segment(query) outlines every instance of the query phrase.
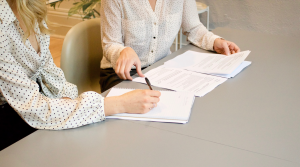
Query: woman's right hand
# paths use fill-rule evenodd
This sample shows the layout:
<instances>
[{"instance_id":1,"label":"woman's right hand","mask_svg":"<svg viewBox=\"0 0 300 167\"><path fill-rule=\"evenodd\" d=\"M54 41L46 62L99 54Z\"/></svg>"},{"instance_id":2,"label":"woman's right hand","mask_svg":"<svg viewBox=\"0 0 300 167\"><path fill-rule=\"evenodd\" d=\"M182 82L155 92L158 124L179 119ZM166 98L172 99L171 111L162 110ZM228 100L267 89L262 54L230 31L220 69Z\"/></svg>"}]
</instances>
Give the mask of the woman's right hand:
<instances>
[{"instance_id":1,"label":"woman's right hand","mask_svg":"<svg viewBox=\"0 0 300 167\"><path fill-rule=\"evenodd\" d=\"M130 72L133 65L136 67L137 74L141 77L145 77L144 76L141 70L141 63L139 58L135 51L131 48L129 47L127 47L121 51L120 54L119 58L117 60L116 64L115 71L119 78L125 80L132 80L132 77L130 76Z\"/></svg>"},{"instance_id":2,"label":"woman's right hand","mask_svg":"<svg viewBox=\"0 0 300 167\"><path fill-rule=\"evenodd\" d=\"M105 116L113 115L119 113L143 114L149 112L152 108L156 107L158 102L159 102L159 98L161 94L159 91L149 90L135 90L124 94L120 96L109 97L105 98L104 103Z\"/></svg>"}]
</instances>

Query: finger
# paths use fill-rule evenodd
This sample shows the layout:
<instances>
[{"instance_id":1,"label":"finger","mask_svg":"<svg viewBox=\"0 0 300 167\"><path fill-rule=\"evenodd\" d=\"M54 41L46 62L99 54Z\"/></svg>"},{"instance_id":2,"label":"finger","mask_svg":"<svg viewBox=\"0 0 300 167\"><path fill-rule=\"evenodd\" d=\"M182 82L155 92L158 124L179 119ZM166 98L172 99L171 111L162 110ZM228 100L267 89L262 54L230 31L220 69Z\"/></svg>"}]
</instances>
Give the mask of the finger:
<instances>
[{"instance_id":1,"label":"finger","mask_svg":"<svg viewBox=\"0 0 300 167\"><path fill-rule=\"evenodd\" d=\"M143 109L140 114L144 114L149 112L153 107L153 104L148 103L143 105Z\"/></svg>"},{"instance_id":2,"label":"finger","mask_svg":"<svg viewBox=\"0 0 300 167\"><path fill-rule=\"evenodd\" d=\"M240 48L235 44L235 51L236 53L240 52Z\"/></svg>"},{"instance_id":3,"label":"finger","mask_svg":"<svg viewBox=\"0 0 300 167\"><path fill-rule=\"evenodd\" d=\"M150 109L156 108L157 107L157 103L152 103L152 108Z\"/></svg>"},{"instance_id":4,"label":"finger","mask_svg":"<svg viewBox=\"0 0 300 167\"><path fill-rule=\"evenodd\" d=\"M150 110L156 107L157 107L157 103L149 103L150 109Z\"/></svg>"},{"instance_id":5,"label":"finger","mask_svg":"<svg viewBox=\"0 0 300 167\"><path fill-rule=\"evenodd\" d=\"M157 107L157 103L151 103L150 105L151 107L149 108L150 112L153 108Z\"/></svg>"},{"instance_id":6,"label":"finger","mask_svg":"<svg viewBox=\"0 0 300 167\"><path fill-rule=\"evenodd\" d=\"M223 43L222 41L223 50L225 55L230 55L230 51L228 45L226 41L224 41Z\"/></svg>"},{"instance_id":7,"label":"finger","mask_svg":"<svg viewBox=\"0 0 300 167\"><path fill-rule=\"evenodd\" d=\"M145 90L147 91L147 95L151 96L152 97L160 97L161 96L161 92L160 91L150 90Z\"/></svg>"},{"instance_id":8,"label":"finger","mask_svg":"<svg viewBox=\"0 0 300 167\"><path fill-rule=\"evenodd\" d=\"M230 52L227 41L222 41L222 44L221 45L223 50L223 54L228 56L229 54L230 56Z\"/></svg>"},{"instance_id":9,"label":"finger","mask_svg":"<svg viewBox=\"0 0 300 167\"><path fill-rule=\"evenodd\" d=\"M155 97L151 96L153 97L147 97L146 99L147 103L158 103L160 101L159 97Z\"/></svg>"},{"instance_id":10,"label":"finger","mask_svg":"<svg viewBox=\"0 0 300 167\"><path fill-rule=\"evenodd\" d=\"M231 54L235 54L235 51L233 50L231 50Z\"/></svg>"},{"instance_id":11,"label":"finger","mask_svg":"<svg viewBox=\"0 0 300 167\"><path fill-rule=\"evenodd\" d=\"M140 77L145 77L141 70L141 63L139 59L138 59L136 63L134 64L136 67L137 72Z\"/></svg>"},{"instance_id":12,"label":"finger","mask_svg":"<svg viewBox=\"0 0 300 167\"><path fill-rule=\"evenodd\" d=\"M131 80L132 80L132 77L130 75L131 68L133 64L134 63L130 62L126 64L125 71L124 71L126 79Z\"/></svg>"},{"instance_id":13,"label":"finger","mask_svg":"<svg viewBox=\"0 0 300 167\"><path fill-rule=\"evenodd\" d=\"M120 66L119 72L119 76L120 78L125 80L126 78L124 72L126 63L122 62L122 64Z\"/></svg>"},{"instance_id":14,"label":"finger","mask_svg":"<svg viewBox=\"0 0 300 167\"><path fill-rule=\"evenodd\" d=\"M241 52L240 51L240 49L236 44L231 42L230 49L235 51L235 53Z\"/></svg>"},{"instance_id":15,"label":"finger","mask_svg":"<svg viewBox=\"0 0 300 167\"><path fill-rule=\"evenodd\" d=\"M157 103L153 103L153 108L157 107Z\"/></svg>"}]
</instances>

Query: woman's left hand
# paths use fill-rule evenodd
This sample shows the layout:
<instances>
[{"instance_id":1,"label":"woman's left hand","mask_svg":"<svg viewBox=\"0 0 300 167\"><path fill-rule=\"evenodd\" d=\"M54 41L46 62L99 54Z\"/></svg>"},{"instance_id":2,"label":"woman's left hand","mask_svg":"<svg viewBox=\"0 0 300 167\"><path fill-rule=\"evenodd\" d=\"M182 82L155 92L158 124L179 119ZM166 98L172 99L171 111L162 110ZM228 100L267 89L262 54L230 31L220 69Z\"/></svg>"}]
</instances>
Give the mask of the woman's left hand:
<instances>
[{"instance_id":1,"label":"woman's left hand","mask_svg":"<svg viewBox=\"0 0 300 167\"><path fill-rule=\"evenodd\" d=\"M240 52L240 49L235 43L228 41L225 40L220 38L216 38L218 39L215 39L214 43L214 47L213 47L216 52L221 54L228 55Z\"/></svg>"}]
</instances>

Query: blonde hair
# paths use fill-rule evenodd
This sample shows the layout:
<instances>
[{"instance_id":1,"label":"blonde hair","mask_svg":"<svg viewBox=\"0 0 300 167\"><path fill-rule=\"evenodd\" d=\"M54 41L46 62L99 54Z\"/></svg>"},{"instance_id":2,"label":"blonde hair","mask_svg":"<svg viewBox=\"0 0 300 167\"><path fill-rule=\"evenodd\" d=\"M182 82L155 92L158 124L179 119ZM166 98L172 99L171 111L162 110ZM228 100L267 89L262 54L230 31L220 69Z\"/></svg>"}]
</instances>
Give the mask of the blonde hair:
<instances>
[{"instance_id":1,"label":"blonde hair","mask_svg":"<svg viewBox=\"0 0 300 167\"><path fill-rule=\"evenodd\" d=\"M25 25L27 30L25 32L25 41L31 34L31 32L37 33L34 31L35 25L37 23L41 33L49 34L50 32L48 28L43 24L45 21L46 25L48 23L47 18L47 11L46 0L7 0L10 1L12 5L16 5L17 10L22 20Z\"/></svg>"}]
</instances>

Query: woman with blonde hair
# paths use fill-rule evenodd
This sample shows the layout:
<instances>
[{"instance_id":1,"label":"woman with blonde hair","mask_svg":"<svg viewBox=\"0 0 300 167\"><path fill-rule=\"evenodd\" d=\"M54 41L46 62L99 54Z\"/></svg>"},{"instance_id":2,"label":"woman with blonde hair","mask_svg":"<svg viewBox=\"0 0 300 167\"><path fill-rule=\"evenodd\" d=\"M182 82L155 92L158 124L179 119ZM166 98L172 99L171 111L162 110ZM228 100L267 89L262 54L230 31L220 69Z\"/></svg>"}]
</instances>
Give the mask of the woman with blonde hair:
<instances>
[{"instance_id":1,"label":"woman with blonde hair","mask_svg":"<svg viewBox=\"0 0 300 167\"><path fill-rule=\"evenodd\" d=\"M1 150L38 129L59 130L64 129L73 128L105 120L105 116L117 113L146 113L152 108L156 106L159 100L160 92L147 90L138 90L130 92L121 96L104 98L99 94L95 92L85 92L78 96L78 92L76 86L66 81L62 70L54 65L49 48L50 39L46 16L47 15L46 0L0 0L0 110L0 132L1 136L0 149Z\"/></svg>"}]
</instances>

